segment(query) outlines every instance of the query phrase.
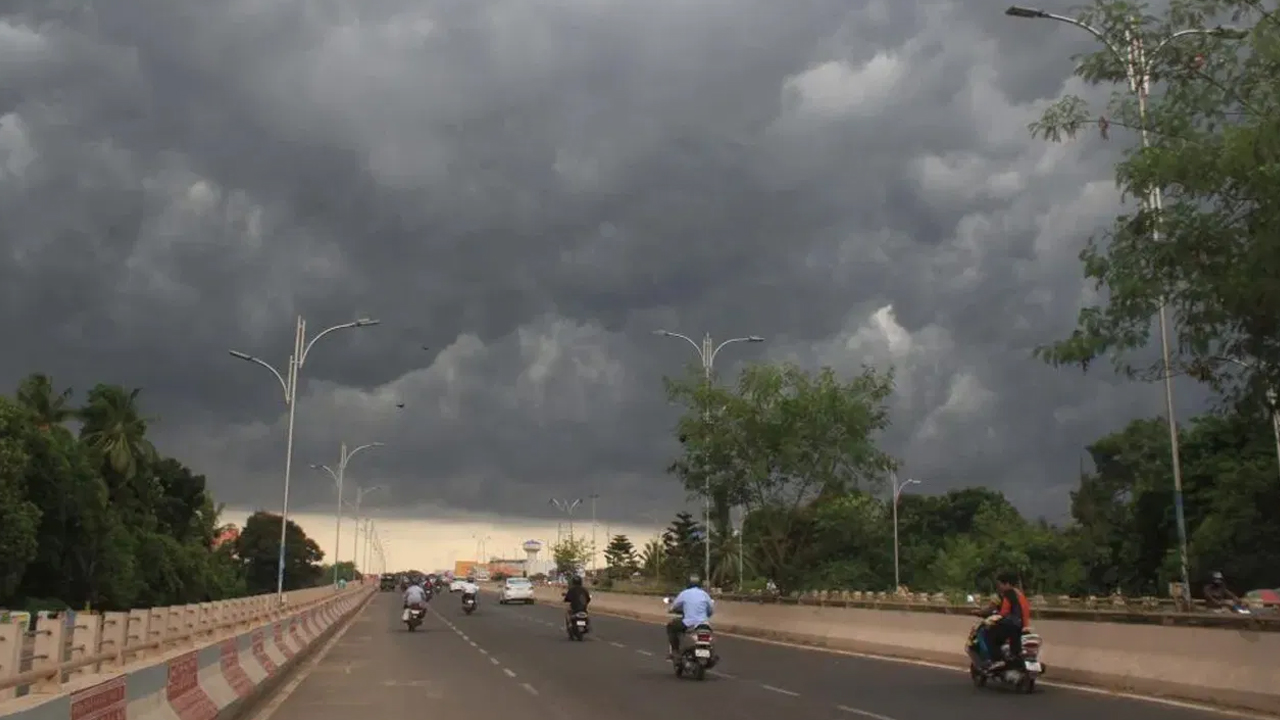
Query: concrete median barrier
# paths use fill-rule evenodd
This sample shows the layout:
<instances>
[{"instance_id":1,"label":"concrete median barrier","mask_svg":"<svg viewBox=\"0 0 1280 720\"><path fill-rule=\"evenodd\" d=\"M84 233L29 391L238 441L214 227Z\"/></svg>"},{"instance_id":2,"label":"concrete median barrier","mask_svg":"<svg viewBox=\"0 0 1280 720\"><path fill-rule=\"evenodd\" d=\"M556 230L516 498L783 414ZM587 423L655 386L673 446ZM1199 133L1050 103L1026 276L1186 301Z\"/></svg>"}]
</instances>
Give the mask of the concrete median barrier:
<instances>
[{"instance_id":1,"label":"concrete median barrier","mask_svg":"<svg viewBox=\"0 0 1280 720\"><path fill-rule=\"evenodd\" d=\"M1046 679L1092 685L1112 690L1183 699L1280 715L1280 634L1271 622L1236 628L1182 627L1044 619L1034 621L1034 628L1044 639L1042 658L1047 670ZM847 651L967 667L963 644L976 619L965 615L797 605L777 605L721 600L716 605L715 627L721 632ZM592 610L660 624L668 619L660 597L593 591ZM539 600L557 602L562 594L554 588L538 588Z\"/></svg>"},{"instance_id":2,"label":"concrete median barrier","mask_svg":"<svg viewBox=\"0 0 1280 720\"><path fill-rule=\"evenodd\" d=\"M119 632L115 641L134 659L126 664L122 650L89 652L56 668L56 673L30 683L30 694L0 703L0 718L19 720L232 720L259 698L272 692L289 670L317 648L374 594L370 587L357 587L340 592L324 589L306 596L306 600L272 612L276 617L259 623L260 616L251 615L188 632L170 632L151 642L147 622ZM101 648L103 619L98 619L97 645ZM132 613L133 617L149 617L146 610Z\"/></svg>"}]
</instances>

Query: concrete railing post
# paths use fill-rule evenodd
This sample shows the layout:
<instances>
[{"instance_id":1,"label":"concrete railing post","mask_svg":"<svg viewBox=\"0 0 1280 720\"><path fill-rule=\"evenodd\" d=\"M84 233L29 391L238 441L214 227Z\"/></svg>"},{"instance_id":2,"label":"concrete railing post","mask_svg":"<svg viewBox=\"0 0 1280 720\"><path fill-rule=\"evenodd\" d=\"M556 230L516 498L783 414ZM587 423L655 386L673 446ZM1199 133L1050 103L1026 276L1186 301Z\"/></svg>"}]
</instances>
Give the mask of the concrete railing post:
<instances>
[{"instance_id":1,"label":"concrete railing post","mask_svg":"<svg viewBox=\"0 0 1280 720\"><path fill-rule=\"evenodd\" d=\"M72 644L70 656L71 661L78 660L98 654L101 643L101 635L103 619L101 615L94 613L78 613L72 633ZM74 669L68 674L75 676L98 673L98 665L95 664Z\"/></svg>"},{"instance_id":2,"label":"concrete railing post","mask_svg":"<svg viewBox=\"0 0 1280 720\"><path fill-rule=\"evenodd\" d=\"M150 631L151 611L146 609L129 610L127 631L125 644L121 647L120 660L120 666L126 665L136 659L147 655L147 651L139 651L135 653L127 653L127 649L148 643L152 636Z\"/></svg>"},{"instance_id":3,"label":"concrete railing post","mask_svg":"<svg viewBox=\"0 0 1280 720\"><path fill-rule=\"evenodd\" d=\"M102 653L113 653L114 657L102 664L102 670L118 670L123 667L125 660L123 651L126 644L130 626L130 612L110 612L103 615L101 637L99 646Z\"/></svg>"},{"instance_id":4,"label":"concrete railing post","mask_svg":"<svg viewBox=\"0 0 1280 720\"><path fill-rule=\"evenodd\" d=\"M0 623L0 680L4 680L17 675L20 671L24 639L25 623L14 619ZM16 697L16 687L5 690L0 690L0 701Z\"/></svg>"},{"instance_id":5,"label":"concrete railing post","mask_svg":"<svg viewBox=\"0 0 1280 720\"><path fill-rule=\"evenodd\" d=\"M60 614L54 617L42 617L37 620L32 669L49 671L50 675L32 684L29 692L43 694L60 692L62 676L60 668L63 658L66 617Z\"/></svg>"}]
</instances>

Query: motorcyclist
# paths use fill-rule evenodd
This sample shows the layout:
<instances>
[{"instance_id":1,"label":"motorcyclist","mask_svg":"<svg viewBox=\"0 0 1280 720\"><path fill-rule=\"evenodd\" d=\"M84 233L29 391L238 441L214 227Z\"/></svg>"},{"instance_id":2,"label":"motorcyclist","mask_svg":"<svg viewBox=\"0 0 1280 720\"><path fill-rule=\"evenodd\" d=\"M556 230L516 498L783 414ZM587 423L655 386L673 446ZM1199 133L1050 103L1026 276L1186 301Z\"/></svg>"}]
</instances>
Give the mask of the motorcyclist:
<instances>
[{"instance_id":1,"label":"motorcyclist","mask_svg":"<svg viewBox=\"0 0 1280 720\"><path fill-rule=\"evenodd\" d=\"M461 596L464 603L469 596L474 601L478 601L478 595L479 589L475 582L473 577L468 576L463 582L460 587Z\"/></svg>"},{"instance_id":2,"label":"motorcyclist","mask_svg":"<svg viewBox=\"0 0 1280 720\"><path fill-rule=\"evenodd\" d=\"M428 599L427 592L424 588L416 583L412 583L405 591L403 596L404 600L404 608L425 608Z\"/></svg>"},{"instance_id":3,"label":"motorcyclist","mask_svg":"<svg viewBox=\"0 0 1280 720\"><path fill-rule=\"evenodd\" d=\"M1030 605L1024 593L1016 587L1017 576L1010 572L1001 572L997 578L997 588L1000 600L994 614L986 618L984 630L988 653L988 664L998 660L998 655L1005 642L1009 643L1013 669L1022 668L1022 653L1021 642L1023 629L1030 626Z\"/></svg>"},{"instance_id":4,"label":"motorcyclist","mask_svg":"<svg viewBox=\"0 0 1280 720\"><path fill-rule=\"evenodd\" d=\"M1231 608L1239 605L1240 599L1226 585L1223 573L1215 570L1211 575L1210 582L1204 587L1204 596L1206 608L1213 609Z\"/></svg>"},{"instance_id":5,"label":"motorcyclist","mask_svg":"<svg viewBox=\"0 0 1280 720\"><path fill-rule=\"evenodd\" d=\"M591 601L591 596L588 590L584 587L582 577L575 575L570 580L569 585L563 597L563 601L568 604L566 612L566 622L577 612L586 612Z\"/></svg>"},{"instance_id":6,"label":"motorcyclist","mask_svg":"<svg viewBox=\"0 0 1280 720\"><path fill-rule=\"evenodd\" d=\"M669 613L680 616L672 619L666 626L669 649L668 659L673 659L678 655L681 636L689 629L708 622L714 613L714 601L708 593L701 588L701 579L696 575L691 575L686 589L676 596L670 607Z\"/></svg>"}]
</instances>

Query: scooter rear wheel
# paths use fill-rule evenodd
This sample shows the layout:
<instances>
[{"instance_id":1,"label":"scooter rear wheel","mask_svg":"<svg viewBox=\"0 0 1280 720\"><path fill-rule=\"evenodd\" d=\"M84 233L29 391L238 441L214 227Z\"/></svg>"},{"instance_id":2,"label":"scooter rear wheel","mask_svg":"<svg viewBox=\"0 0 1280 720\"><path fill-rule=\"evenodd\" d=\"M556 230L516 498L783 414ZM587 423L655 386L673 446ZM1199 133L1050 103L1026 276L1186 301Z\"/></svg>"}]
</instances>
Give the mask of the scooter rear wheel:
<instances>
[{"instance_id":1,"label":"scooter rear wheel","mask_svg":"<svg viewBox=\"0 0 1280 720\"><path fill-rule=\"evenodd\" d=\"M971 679L975 687L981 688L985 686L987 681L986 675L981 672L975 665L971 664L970 671Z\"/></svg>"}]
</instances>

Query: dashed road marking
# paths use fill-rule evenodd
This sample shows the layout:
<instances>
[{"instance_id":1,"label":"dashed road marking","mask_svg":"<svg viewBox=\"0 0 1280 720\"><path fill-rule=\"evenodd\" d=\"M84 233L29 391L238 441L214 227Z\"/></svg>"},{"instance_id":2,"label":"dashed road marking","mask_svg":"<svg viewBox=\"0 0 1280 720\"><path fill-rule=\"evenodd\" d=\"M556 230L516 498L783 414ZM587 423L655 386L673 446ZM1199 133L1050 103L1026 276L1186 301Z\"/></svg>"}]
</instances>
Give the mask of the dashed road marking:
<instances>
[{"instance_id":1,"label":"dashed road marking","mask_svg":"<svg viewBox=\"0 0 1280 720\"><path fill-rule=\"evenodd\" d=\"M766 684L761 684L761 688L777 693L795 697L799 696L799 693L798 693L774 686Z\"/></svg>"},{"instance_id":2,"label":"dashed road marking","mask_svg":"<svg viewBox=\"0 0 1280 720\"><path fill-rule=\"evenodd\" d=\"M515 678L517 674L508 668L503 668L503 671L508 677Z\"/></svg>"},{"instance_id":3,"label":"dashed road marking","mask_svg":"<svg viewBox=\"0 0 1280 720\"><path fill-rule=\"evenodd\" d=\"M500 665L499 660L493 657L489 657L491 664L496 665Z\"/></svg>"},{"instance_id":4,"label":"dashed road marking","mask_svg":"<svg viewBox=\"0 0 1280 720\"><path fill-rule=\"evenodd\" d=\"M836 709L847 713L856 715L874 720L896 720L892 717L864 710L837 704Z\"/></svg>"},{"instance_id":5,"label":"dashed road marking","mask_svg":"<svg viewBox=\"0 0 1280 720\"><path fill-rule=\"evenodd\" d=\"M620 648L624 648L626 647L623 643L613 642L612 641L608 643L615 647Z\"/></svg>"},{"instance_id":6,"label":"dashed road marking","mask_svg":"<svg viewBox=\"0 0 1280 720\"><path fill-rule=\"evenodd\" d=\"M539 694L535 688L528 683L522 683L521 685L525 690L531 694L536 696Z\"/></svg>"},{"instance_id":7,"label":"dashed road marking","mask_svg":"<svg viewBox=\"0 0 1280 720\"><path fill-rule=\"evenodd\" d=\"M636 650L637 653L643 655L652 657L654 654L653 652L645 650Z\"/></svg>"},{"instance_id":8,"label":"dashed road marking","mask_svg":"<svg viewBox=\"0 0 1280 720\"><path fill-rule=\"evenodd\" d=\"M713 670L707 670L708 674L725 679L733 680L738 678L733 675L719 671Z\"/></svg>"}]
</instances>

